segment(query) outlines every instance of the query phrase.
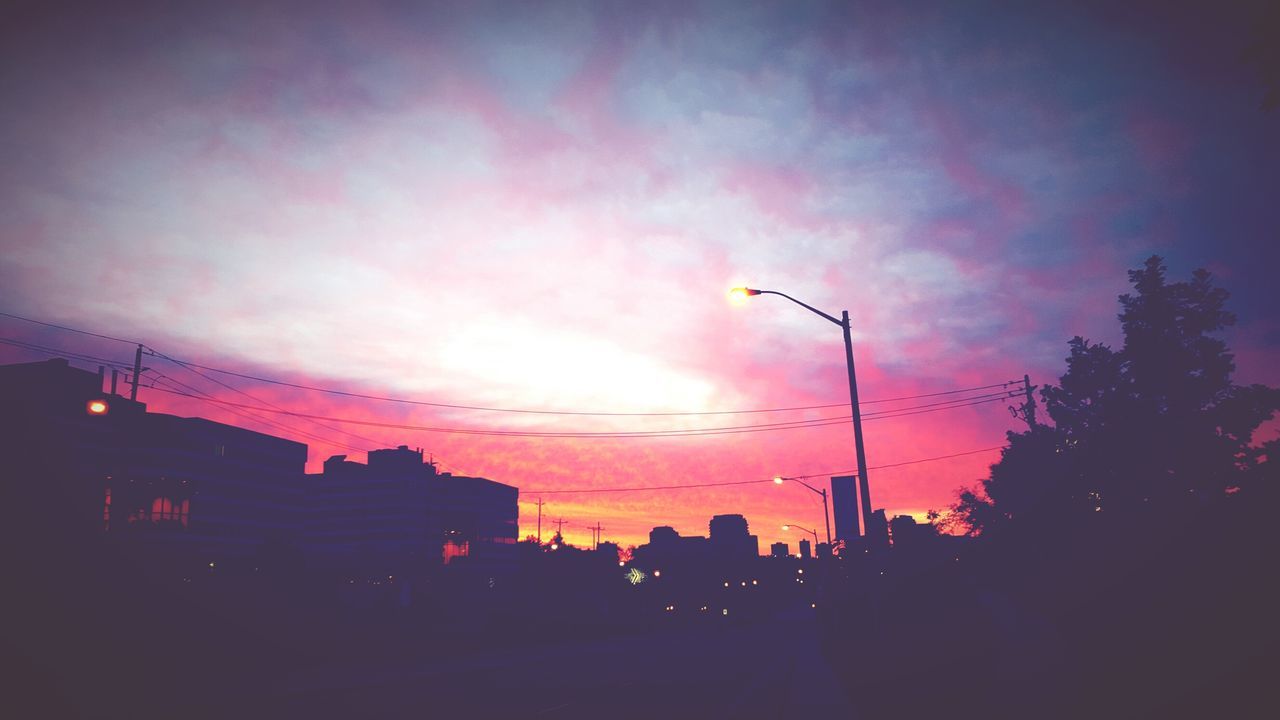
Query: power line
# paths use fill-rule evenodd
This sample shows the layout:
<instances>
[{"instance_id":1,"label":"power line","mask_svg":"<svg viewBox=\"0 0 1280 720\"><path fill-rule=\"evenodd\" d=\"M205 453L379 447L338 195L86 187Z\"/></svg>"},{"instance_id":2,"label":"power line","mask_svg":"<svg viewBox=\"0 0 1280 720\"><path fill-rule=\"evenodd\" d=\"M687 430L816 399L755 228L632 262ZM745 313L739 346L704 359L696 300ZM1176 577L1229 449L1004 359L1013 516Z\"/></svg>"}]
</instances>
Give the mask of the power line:
<instances>
[{"instance_id":1,"label":"power line","mask_svg":"<svg viewBox=\"0 0 1280 720\"><path fill-rule=\"evenodd\" d=\"M198 370L191 368L185 363L158 351L153 348L149 348L152 354L177 365L207 380L255 401L266 405L277 410L285 410L279 406L255 396L214 378L208 376ZM358 435L308 418L300 418L317 426L371 443L376 446L384 444L376 440ZM345 443L337 442L341 446L362 451ZM323 437L313 435L311 437L325 441Z\"/></svg>"},{"instance_id":2,"label":"power line","mask_svg":"<svg viewBox=\"0 0 1280 720\"><path fill-rule=\"evenodd\" d=\"M1002 445L946 455L869 467L868 469L883 469L953 458L1004 449L1009 446ZM817 477L823 477L856 473L856 470L837 470L805 475L784 476L784 479L807 479Z\"/></svg>"},{"instance_id":3,"label":"power line","mask_svg":"<svg viewBox=\"0 0 1280 720\"><path fill-rule=\"evenodd\" d=\"M265 418L251 411L243 411L230 407L223 408L240 417L275 428L295 436L299 435L310 439L358 452L365 452L362 449L343 442L324 437ZM184 382L157 372L155 381L166 381L167 387L158 387L153 383L151 389L185 396L194 399L206 402L217 403L218 401L210 395ZM176 390L169 383L186 388L202 395L194 395Z\"/></svg>"},{"instance_id":4,"label":"power line","mask_svg":"<svg viewBox=\"0 0 1280 720\"><path fill-rule=\"evenodd\" d=\"M842 424L850 417L829 418L781 423L680 430L636 431L528 431L438 427L319 415L247 405L226 400L209 398L211 402L260 411L287 415L301 418L376 427L454 434L495 436L554 438L617 438L640 437L674 437L731 434L812 427ZM899 413L878 415L867 419L876 420L954 409L1004 400L1007 396L1002 394L996 397L946 406ZM185 394L169 390L163 391L181 395Z\"/></svg>"},{"instance_id":5,"label":"power line","mask_svg":"<svg viewBox=\"0 0 1280 720\"><path fill-rule=\"evenodd\" d=\"M591 488L548 490L531 490L522 492L541 495L550 494L587 494L617 492L629 492L690 489L770 483L774 482L773 478L763 479L678 485L626 487L620 488ZM923 463L982 453L1007 448L1003 445L963 452L869 467L868 469L883 469ZM804 479L855 472L850 470L795 476L784 476L784 479Z\"/></svg>"},{"instance_id":6,"label":"power line","mask_svg":"<svg viewBox=\"0 0 1280 720\"><path fill-rule=\"evenodd\" d=\"M812 427L839 423L851 419L850 414L816 419L712 428L645 431L623 431L600 433L583 431L535 433L539 436L555 437L560 436L574 437L581 436L657 436L707 433L712 434L721 431L742 430L787 429L794 427ZM970 396L956 399L880 411L864 415L863 420L883 419L912 415L929 408L946 409L982 404L976 401L997 400L1014 396L1009 392L998 392ZM293 415L325 428L378 445L383 442L311 420L317 417L292 412L207 376L192 369L193 373L258 402L268 404L274 411ZM3 343L23 347L31 347L47 353L69 355L92 361L103 362L127 370L129 365L123 363L22 342L0 339ZM187 369L188 365L203 367L196 364L178 360L153 350L152 353ZM211 402L228 403L183 384L189 389L201 392L202 397L196 398ZM243 409L271 412L268 408L240 405ZM953 394L960 391L949 391L945 393L929 393L928 397ZM530 434L517 431L476 431L481 432ZM336 422L355 422L339 418L323 418ZM419 426L407 426L399 429L426 429ZM446 432L450 429L430 428L434 431ZM339 442L343 447L354 448Z\"/></svg>"},{"instance_id":7,"label":"power line","mask_svg":"<svg viewBox=\"0 0 1280 720\"><path fill-rule=\"evenodd\" d=\"M774 408L710 411L628 412L541 410L444 403L389 396L384 396L353 392L274 379L188 362L190 366L218 373L264 383L359 399L450 409L545 415L639 417L730 415L797 411L845 407L848 403L838 403ZM862 401L859 405L868 405L962 393L1008 386L1018 381L1011 380L1005 382L967 388L890 398Z\"/></svg>"},{"instance_id":8,"label":"power line","mask_svg":"<svg viewBox=\"0 0 1280 720\"><path fill-rule=\"evenodd\" d=\"M79 353L58 348L54 348L7 338L0 338L0 344L8 345L53 357L61 356L91 362L96 362L117 369L132 371L132 365L126 361L112 360L82 353Z\"/></svg>"},{"instance_id":9,"label":"power line","mask_svg":"<svg viewBox=\"0 0 1280 720\"><path fill-rule=\"evenodd\" d=\"M52 328L84 335L135 345L140 344L137 341L129 340L79 329L29 318L5 312L0 312L0 316Z\"/></svg>"},{"instance_id":10,"label":"power line","mask_svg":"<svg viewBox=\"0 0 1280 720\"><path fill-rule=\"evenodd\" d=\"M631 412L541 410L444 403L389 396L374 395L291 382L224 369L188 361L180 361L162 353L148 345L147 347L153 354L181 365L194 372L198 369L258 382L352 398L449 409L544 415L623 417L706 416L801 411L845 407L848 403L838 403L772 408L711 411ZM912 395L861 401L860 406L951 395L1011 386L1017 384L1019 380L1010 380L1001 383ZM33 319L9 313L0 312L1 316L80 334L133 344L140 344L133 341ZM235 391L246 394L237 389L197 372L201 376Z\"/></svg>"}]
</instances>

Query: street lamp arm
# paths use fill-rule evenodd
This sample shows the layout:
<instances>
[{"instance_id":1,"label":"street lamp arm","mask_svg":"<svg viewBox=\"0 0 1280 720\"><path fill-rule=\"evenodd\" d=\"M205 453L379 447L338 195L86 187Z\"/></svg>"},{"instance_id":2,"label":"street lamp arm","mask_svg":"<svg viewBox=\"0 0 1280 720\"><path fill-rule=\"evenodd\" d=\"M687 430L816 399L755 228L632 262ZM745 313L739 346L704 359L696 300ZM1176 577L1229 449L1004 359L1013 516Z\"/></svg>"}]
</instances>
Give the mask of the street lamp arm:
<instances>
[{"instance_id":1,"label":"street lamp arm","mask_svg":"<svg viewBox=\"0 0 1280 720\"><path fill-rule=\"evenodd\" d=\"M844 327L844 323L840 320L832 316L782 292L767 290L758 290L755 294L774 294L785 298L834 323L839 326Z\"/></svg>"}]
</instances>

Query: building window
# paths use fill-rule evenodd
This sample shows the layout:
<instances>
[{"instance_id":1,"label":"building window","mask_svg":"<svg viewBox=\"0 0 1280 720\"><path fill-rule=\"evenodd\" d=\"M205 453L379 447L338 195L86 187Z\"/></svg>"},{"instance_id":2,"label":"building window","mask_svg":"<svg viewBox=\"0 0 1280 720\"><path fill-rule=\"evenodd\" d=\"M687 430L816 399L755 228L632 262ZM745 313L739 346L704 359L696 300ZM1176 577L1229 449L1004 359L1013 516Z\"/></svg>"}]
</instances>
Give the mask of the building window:
<instances>
[{"instance_id":1,"label":"building window","mask_svg":"<svg viewBox=\"0 0 1280 720\"><path fill-rule=\"evenodd\" d=\"M179 501L163 497L158 497L153 500L149 519L153 522L179 522L184 528L189 525L189 500Z\"/></svg>"},{"instance_id":2,"label":"building window","mask_svg":"<svg viewBox=\"0 0 1280 720\"><path fill-rule=\"evenodd\" d=\"M219 444L215 446L214 454L218 457L226 457L226 448L225 444Z\"/></svg>"},{"instance_id":3,"label":"building window","mask_svg":"<svg viewBox=\"0 0 1280 720\"><path fill-rule=\"evenodd\" d=\"M446 565L450 563L454 558L461 557L465 557L469 555L469 542L449 540L444 543L443 554L443 560Z\"/></svg>"}]
</instances>

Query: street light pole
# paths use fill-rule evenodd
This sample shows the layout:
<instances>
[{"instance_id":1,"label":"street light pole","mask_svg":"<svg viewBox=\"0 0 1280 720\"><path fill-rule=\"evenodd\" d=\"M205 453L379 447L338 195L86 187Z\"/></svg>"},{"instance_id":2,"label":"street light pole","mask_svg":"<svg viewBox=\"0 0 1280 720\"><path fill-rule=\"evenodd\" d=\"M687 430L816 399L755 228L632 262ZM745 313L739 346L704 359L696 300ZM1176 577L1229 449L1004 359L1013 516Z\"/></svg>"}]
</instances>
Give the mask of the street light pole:
<instances>
[{"instance_id":1,"label":"street light pole","mask_svg":"<svg viewBox=\"0 0 1280 720\"><path fill-rule=\"evenodd\" d=\"M816 531L805 527L793 524L784 524L781 528L785 531L794 528L812 534L814 538L814 542L815 546L819 543ZM816 546L815 551L816 553Z\"/></svg>"},{"instance_id":2,"label":"street light pole","mask_svg":"<svg viewBox=\"0 0 1280 720\"><path fill-rule=\"evenodd\" d=\"M850 399L854 432L859 483L859 491L863 523L862 527L864 534L868 534L872 514L861 418L851 337L851 324L847 310L842 312L842 324L846 355Z\"/></svg>"},{"instance_id":3,"label":"street light pole","mask_svg":"<svg viewBox=\"0 0 1280 720\"><path fill-rule=\"evenodd\" d=\"M863 534L867 533L872 513L860 411L851 336L851 323L847 309L843 311L840 320L833 316L781 292L748 288L733 288L731 295L744 298L752 295L769 294L781 296L805 308L842 328L845 346L850 399L858 473Z\"/></svg>"},{"instance_id":4,"label":"street light pole","mask_svg":"<svg viewBox=\"0 0 1280 720\"><path fill-rule=\"evenodd\" d=\"M806 488L822 496L824 512L824 521L826 528L827 544L831 545L831 534L829 514L827 500L827 493L825 488L821 489L815 488L807 483L802 479L798 477L786 477L778 476L773 479L776 484L780 484L785 480L792 480L799 483ZM815 535L815 545L817 542L816 533Z\"/></svg>"}]
</instances>

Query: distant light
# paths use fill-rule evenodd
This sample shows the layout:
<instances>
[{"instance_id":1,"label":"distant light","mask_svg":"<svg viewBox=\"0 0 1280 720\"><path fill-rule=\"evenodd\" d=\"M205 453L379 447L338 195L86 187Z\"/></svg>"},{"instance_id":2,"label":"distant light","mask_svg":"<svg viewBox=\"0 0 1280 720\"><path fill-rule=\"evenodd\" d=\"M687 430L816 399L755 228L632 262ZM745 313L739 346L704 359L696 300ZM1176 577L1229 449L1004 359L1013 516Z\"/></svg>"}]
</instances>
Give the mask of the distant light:
<instances>
[{"instance_id":1,"label":"distant light","mask_svg":"<svg viewBox=\"0 0 1280 720\"><path fill-rule=\"evenodd\" d=\"M811 608L816 608L816 603L811 603Z\"/></svg>"},{"instance_id":2,"label":"distant light","mask_svg":"<svg viewBox=\"0 0 1280 720\"><path fill-rule=\"evenodd\" d=\"M727 616L729 612L727 608L723 609L722 610L722 615Z\"/></svg>"},{"instance_id":3,"label":"distant light","mask_svg":"<svg viewBox=\"0 0 1280 720\"><path fill-rule=\"evenodd\" d=\"M660 570L654 570L652 575L656 578L661 576L661 574Z\"/></svg>"},{"instance_id":4,"label":"distant light","mask_svg":"<svg viewBox=\"0 0 1280 720\"><path fill-rule=\"evenodd\" d=\"M210 569L211 568L215 568L216 566L215 562L210 561L208 565Z\"/></svg>"},{"instance_id":5,"label":"distant light","mask_svg":"<svg viewBox=\"0 0 1280 720\"><path fill-rule=\"evenodd\" d=\"M798 568L797 571L798 574L802 574L804 573L804 569L802 568Z\"/></svg>"},{"instance_id":6,"label":"distant light","mask_svg":"<svg viewBox=\"0 0 1280 720\"><path fill-rule=\"evenodd\" d=\"M746 585L746 581L742 581L741 584L744 588Z\"/></svg>"},{"instance_id":7,"label":"distant light","mask_svg":"<svg viewBox=\"0 0 1280 720\"><path fill-rule=\"evenodd\" d=\"M758 585L758 581L754 579L752 581L752 585Z\"/></svg>"},{"instance_id":8,"label":"distant light","mask_svg":"<svg viewBox=\"0 0 1280 720\"><path fill-rule=\"evenodd\" d=\"M783 478L780 476L776 476L773 478L773 482L778 485L784 484L783 483Z\"/></svg>"},{"instance_id":9,"label":"distant light","mask_svg":"<svg viewBox=\"0 0 1280 720\"><path fill-rule=\"evenodd\" d=\"M86 406L87 412L92 415L103 415L107 413L109 409L109 406L105 400L96 399L88 402Z\"/></svg>"},{"instance_id":10,"label":"distant light","mask_svg":"<svg viewBox=\"0 0 1280 720\"><path fill-rule=\"evenodd\" d=\"M550 549L553 551L558 550L559 546L558 544L554 543L550 544Z\"/></svg>"},{"instance_id":11,"label":"distant light","mask_svg":"<svg viewBox=\"0 0 1280 720\"><path fill-rule=\"evenodd\" d=\"M726 581L724 584L724 587L728 588L730 585L730 583Z\"/></svg>"},{"instance_id":12,"label":"distant light","mask_svg":"<svg viewBox=\"0 0 1280 720\"><path fill-rule=\"evenodd\" d=\"M618 565L619 567L623 567L625 566L625 562L620 560L619 562L618 560Z\"/></svg>"}]
</instances>

